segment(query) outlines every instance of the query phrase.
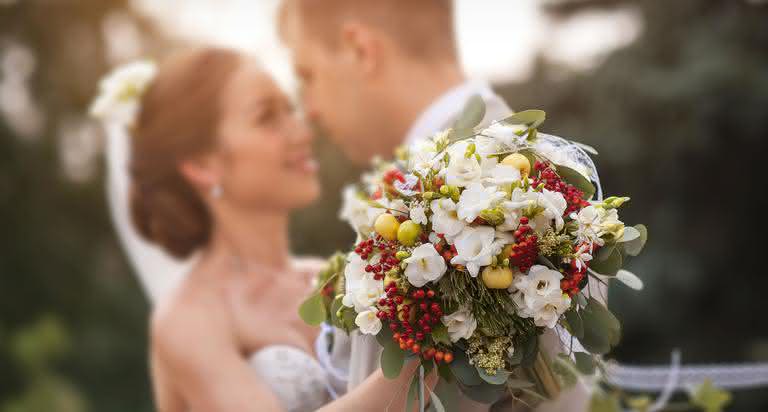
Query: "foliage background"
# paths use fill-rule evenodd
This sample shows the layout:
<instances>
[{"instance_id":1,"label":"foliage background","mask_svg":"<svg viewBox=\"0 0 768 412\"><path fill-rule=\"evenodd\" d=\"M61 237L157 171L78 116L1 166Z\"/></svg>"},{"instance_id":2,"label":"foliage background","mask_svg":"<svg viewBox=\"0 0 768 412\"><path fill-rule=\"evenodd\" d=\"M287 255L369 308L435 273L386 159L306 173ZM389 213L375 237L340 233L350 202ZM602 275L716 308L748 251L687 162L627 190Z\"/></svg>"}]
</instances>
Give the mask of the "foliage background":
<instances>
[{"instance_id":1,"label":"foliage background","mask_svg":"<svg viewBox=\"0 0 768 412\"><path fill-rule=\"evenodd\" d=\"M672 348L681 348L685 362L732 362L768 360L768 326L762 308L768 281L761 257L765 247L765 156L768 152L768 5L764 1L708 0L565 0L546 3L550 15L563 19L585 11L631 5L642 12L644 31L633 43L610 54L592 71L576 71L539 58L534 76L524 83L496 85L514 109L541 108L551 114L544 128L550 133L575 137L599 149L597 161L607 191L631 194L634 199L623 215L628 222L645 222L652 233L649 247L630 267L646 281L646 290L639 295L618 287L611 291L611 306L624 322L624 340L613 356L630 363L665 363ZM113 12L132 13L125 0L0 1L0 56L20 42L32 51L35 65L27 80L46 120L40 128L18 128L13 112L0 118L0 283L0 412L53 411L152 411L146 363L146 323L149 307L117 244L109 221L100 164L84 177L66 166L78 162L69 151L80 144L95 148L85 154L98 158L100 144L75 133L74 138L62 139L63 129L90 127L82 115L107 64L102 38L103 19ZM297 214L293 227L294 248L300 253L323 255L348 245L352 234L342 225L328 224L338 207L340 187L359 173L323 140L318 145L326 195L318 204ZM736 391L733 411L768 410L768 390ZM149 54L158 54L172 44L154 26L133 15L140 24Z\"/></svg>"}]
</instances>

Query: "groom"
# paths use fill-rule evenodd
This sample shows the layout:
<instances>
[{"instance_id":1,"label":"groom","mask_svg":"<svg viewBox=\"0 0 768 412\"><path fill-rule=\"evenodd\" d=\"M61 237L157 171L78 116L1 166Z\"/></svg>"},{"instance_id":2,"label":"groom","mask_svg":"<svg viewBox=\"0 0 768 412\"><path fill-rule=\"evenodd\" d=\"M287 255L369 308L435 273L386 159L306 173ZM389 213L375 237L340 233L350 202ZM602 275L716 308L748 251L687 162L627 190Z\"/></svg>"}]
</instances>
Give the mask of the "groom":
<instances>
[{"instance_id":1,"label":"groom","mask_svg":"<svg viewBox=\"0 0 768 412\"><path fill-rule=\"evenodd\" d=\"M390 157L398 146L425 138L451 125L469 97L480 94L487 106L484 124L504 117L513 112L485 81L468 79L460 66L454 30L453 0L285 0L280 18L281 34L293 53L295 70L301 84L301 95L307 116L356 163L367 164L374 157ZM349 368L348 389L353 388L379 367L379 350L375 338L354 332L351 339L352 362ZM540 407L542 411L577 411L586 409L587 394L582 386L565 392L556 401ZM560 351L558 338L552 333L544 338L546 351L553 356ZM463 398L457 410L463 411L487 410L487 406ZM515 411L523 408L511 404L494 406L494 410Z\"/></svg>"}]
</instances>

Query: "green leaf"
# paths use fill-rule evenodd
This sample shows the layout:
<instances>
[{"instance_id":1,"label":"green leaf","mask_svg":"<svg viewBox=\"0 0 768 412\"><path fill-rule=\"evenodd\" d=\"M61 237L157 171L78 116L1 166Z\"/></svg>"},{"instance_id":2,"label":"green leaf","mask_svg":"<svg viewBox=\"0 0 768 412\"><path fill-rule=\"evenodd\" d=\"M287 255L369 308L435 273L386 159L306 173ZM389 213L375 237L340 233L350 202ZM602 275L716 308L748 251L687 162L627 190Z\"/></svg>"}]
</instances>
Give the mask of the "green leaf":
<instances>
[{"instance_id":1,"label":"green leaf","mask_svg":"<svg viewBox=\"0 0 768 412\"><path fill-rule=\"evenodd\" d=\"M454 123L453 126L454 129L470 129L479 125L482 121L486 112L486 107L485 103L480 95L475 94L468 99L461 113Z\"/></svg>"},{"instance_id":2,"label":"green leaf","mask_svg":"<svg viewBox=\"0 0 768 412\"><path fill-rule=\"evenodd\" d=\"M449 365L444 363L438 363L437 366L438 373L443 380L450 383L454 381L455 379L453 374Z\"/></svg>"},{"instance_id":3,"label":"green leaf","mask_svg":"<svg viewBox=\"0 0 768 412\"><path fill-rule=\"evenodd\" d=\"M495 385L501 385L505 383L511 374L510 372L502 369L497 370L495 375L488 374L484 368L475 367L481 379L490 384Z\"/></svg>"},{"instance_id":4,"label":"green leaf","mask_svg":"<svg viewBox=\"0 0 768 412\"><path fill-rule=\"evenodd\" d=\"M691 402L695 405L701 407L706 412L718 412L723 411L725 407L731 402L731 394L714 386L711 380L707 379L700 385L693 389L691 396Z\"/></svg>"},{"instance_id":5,"label":"green leaf","mask_svg":"<svg viewBox=\"0 0 768 412\"><path fill-rule=\"evenodd\" d=\"M560 165L556 165L556 171L558 175L568 183L574 186L584 193L583 197L586 201L592 198L596 191L595 186L584 176L576 170Z\"/></svg>"},{"instance_id":6,"label":"green leaf","mask_svg":"<svg viewBox=\"0 0 768 412\"><path fill-rule=\"evenodd\" d=\"M538 354L539 348L538 336L531 336L522 346L523 358L521 362L521 366L528 368L533 366Z\"/></svg>"},{"instance_id":7,"label":"green leaf","mask_svg":"<svg viewBox=\"0 0 768 412\"><path fill-rule=\"evenodd\" d=\"M544 122L546 118L546 113L541 110L525 110L513 114L500 121L503 123L511 125L525 125L529 128L536 128Z\"/></svg>"},{"instance_id":8,"label":"green leaf","mask_svg":"<svg viewBox=\"0 0 768 412\"><path fill-rule=\"evenodd\" d=\"M590 262L590 268L594 271L605 276L615 276L617 272L621 269L623 262L622 255L618 248L614 247L605 248L605 253L602 249L598 252L597 257L594 261Z\"/></svg>"},{"instance_id":9,"label":"green leaf","mask_svg":"<svg viewBox=\"0 0 768 412\"><path fill-rule=\"evenodd\" d=\"M647 241L648 237L648 232L646 226L639 224L632 227L639 232L640 236L628 242L623 243L622 246L624 253L630 256L638 256L644 247ZM625 228L625 233L628 228Z\"/></svg>"},{"instance_id":10,"label":"green leaf","mask_svg":"<svg viewBox=\"0 0 768 412\"><path fill-rule=\"evenodd\" d=\"M405 356L405 352L402 350L392 342L389 342L383 349L380 360L381 368L384 376L390 379L394 379L398 377L403 367Z\"/></svg>"},{"instance_id":11,"label":"green leaf","mask_svg":"<svg viewBox=\"0 0 768 412\"><path fill-rule=\"evenodd\" d=\"M442 324L440 324L432 330L432 336L433 340L437 343L441 343L447 346L451 346L452 344L446 326Z\"/></svg>"},{"instance_id":12,"label":"green leaf","mask_svg":"<svg viewBox=\"0 0 768 412\"><path fill-rule=\"evenodd\" d=\"M616 242L621 243L629 242L641 237L641 234L639 230L634 227L629 226L624 228L624 231L622 237Z\"/></svg>"},{"instance_id":13,"label":"green leaf","mask_svg":"<svg viewBox=\"0 0 768 412\"><path fill-rule=\"evenodd\" d=\"M459 387L464 394L469 398L477 402L485 404L492 404L498 401L503 396L506 394L506 389L505 385L493 385L481 381L481 383L477 385L469 386L459 383Z\"/></svg>"},{"instance_id":14,"label":"green leaf","mask_svg":"<svg viewBox=\"0 0 768 412\"><path fill-rule=\"evenodd\" d=\"M304 301L299 308L299 315L304 322L313 326L318 326L326 320L326 309L323 303L323 296L319 293L314 293Z\"/></svg>"},{"instance_id":15,"label":"green leaf","mask_svg":"<svg viewBox=\"0 0 768 412\"><path fill-rule=\"evenodd\" d=\"M394 333L385 325L383 326L377 335L375 335L377 342L383 347L390 345L390 344L399 348L394 342L392 338Z\"/></svg>"},{"instance_id":16,"label":"green leaf","mask_svg":"<svg viewBox=\"0 0 768 412\"><path fill-rule=\"evenodd\" d=\"M644 286L643 281L633 273L623 269L617 272L616 279L620 281L629 287L635 290L642 290Z\"/></svg>"},{"instance_id":17,"label":"green leaf","mask_svg":"<svg viewBox=\"0 0 768 412\"><path fill-rule=\"evenodd\" d=\"M592 375L595 371L596 364L593 355L587 353L581 352L575 352L574 354L577 368L579 372L585 375Z\"/></svg>"},{"instance_id":18,"label":"green leaf","mask_svg":"<svg viewBox=\"0 0 768 412\"><path fill-rule=\"evenodd\" d=\"M616 394L607 394L603 391L599 390L594 392L590 400L589 411L592 412L620 412L621 410L619 399Z\"/></svg>"},{"instance_id":19,"label":"green leaf","mask_svg":"<svg viewBox=\"0 0 768 412\"><path fill-rule=\"evenodd\" d=\"M331 324L340 329L346 329L344 324L343 319L337 316L338 312L343 309L344 306L342 302L343 298L343 295L340 295L333 300L330 306L330 320Z\"/></svg>"},{"instance_id":20,"label":"green leaf","mask_svg":"<svg viewBox=\"0 0 768 412\"><path fill-rule=\"evenodd\" d=\"M454 360L449 365L451 370L458 381L465 385L470 386L479 385L483 383L483 381L478 374L477 370L473 366L469 364L469 360L466 354L460 350L454 351Z\"/></svg>"},{"instance_id":21,"label":"green leaf","mask_svg":"<svg viewBox=\"0 0 768 412\"><path fill-rule=\"evenodd\" d=\"M583 337L584 333L584 327L583 322L575 306L572 306L569 310L565 312L565 318L569 328L570 333L577 338Z\"/></svg>"},{"instance_id":22,"label":"green leaf","mask_svg":"<svg viewBox=\"0 0 768 412\"><path fill-rule=\"evenodd\" d=\"M594 298L590 298L587 305L581 312L582 318L584 322L584 337L579 340L582 344L590 353L597 354L604 354L609 352L612 347L619 343L621 329L620 324L613 314L598 301Z\"/></svg>"}]
</instances>

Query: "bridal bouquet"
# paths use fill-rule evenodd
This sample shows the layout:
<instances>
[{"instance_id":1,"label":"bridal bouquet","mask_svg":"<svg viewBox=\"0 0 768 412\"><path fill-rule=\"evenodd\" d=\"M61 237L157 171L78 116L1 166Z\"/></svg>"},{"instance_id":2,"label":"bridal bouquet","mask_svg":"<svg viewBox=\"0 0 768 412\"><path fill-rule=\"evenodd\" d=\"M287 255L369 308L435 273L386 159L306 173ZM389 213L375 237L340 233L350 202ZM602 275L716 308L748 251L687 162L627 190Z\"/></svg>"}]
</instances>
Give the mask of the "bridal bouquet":
<instances>
[{"instance_id":1,"label":"bridal bouquet","mask_svg":"<svg viewBox=\"0 0 768 412\"><path fill-rule=\"evenodd\" d=\"M594 149L537 132L546 115L540 110L518 112L485 128L477 127L486 112L482 100L473 97L453 127L398 152L396 161L380 163L355 186L345 190L342 214L359 236L352 252L334 257L328 269L319 276L317 292L302 305L300 312L308 323L329 322L341 328L376 336L383 348L381 366L386 377L397 377L406 359L419 359L426 372L436 368L445 382L455 384L471 399L492 403L503 394L552 396L579 371L591 375L600 357L619 342L620 323L599 299L601 286L615 278L639 290L641 281L622 267L627 256L637 256L647 239L645 226L625 226L617 212L629 197L601 197L594 167L586 152ZM548 360L539 349L539 339L548 329L567 330L571 337L564 354ZM573 351L573 339L578 340L583 351Z\"/></svg>"}]
</instances>

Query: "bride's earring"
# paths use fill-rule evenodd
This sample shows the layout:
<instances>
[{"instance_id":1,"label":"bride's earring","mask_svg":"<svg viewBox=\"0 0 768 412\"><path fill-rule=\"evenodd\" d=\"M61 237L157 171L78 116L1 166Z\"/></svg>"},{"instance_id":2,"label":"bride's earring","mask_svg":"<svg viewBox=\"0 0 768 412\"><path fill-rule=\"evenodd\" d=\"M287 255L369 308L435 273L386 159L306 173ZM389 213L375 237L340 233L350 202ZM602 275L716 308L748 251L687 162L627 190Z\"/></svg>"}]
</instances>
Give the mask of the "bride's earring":
<instances>
[{"instance_id":1,"label":"bride's earring","mask_svg":"<svg viewBox=\"0 0 768 412\"><path fill-rule=\"evenodd\" d=\"M223 193L223 190L221 185L217 183L212 186L210 190L210 194L212 198L217 199L221 198Z\"/></svg>"}]
</instances>

